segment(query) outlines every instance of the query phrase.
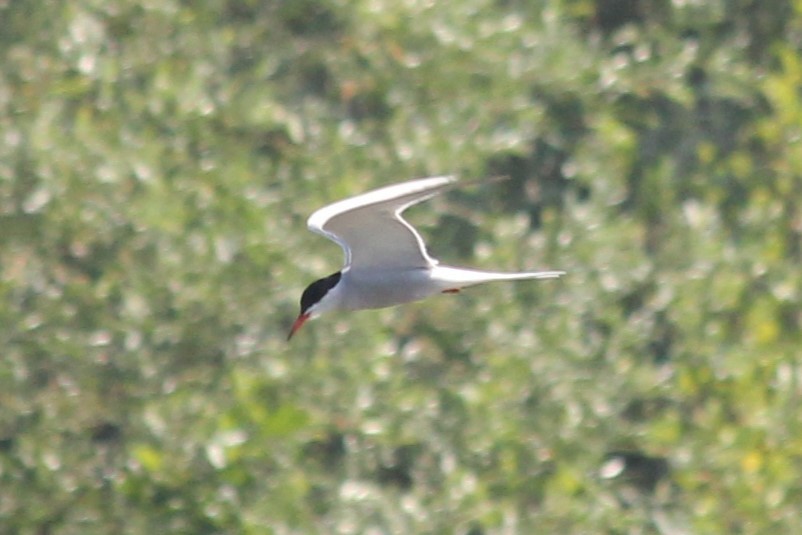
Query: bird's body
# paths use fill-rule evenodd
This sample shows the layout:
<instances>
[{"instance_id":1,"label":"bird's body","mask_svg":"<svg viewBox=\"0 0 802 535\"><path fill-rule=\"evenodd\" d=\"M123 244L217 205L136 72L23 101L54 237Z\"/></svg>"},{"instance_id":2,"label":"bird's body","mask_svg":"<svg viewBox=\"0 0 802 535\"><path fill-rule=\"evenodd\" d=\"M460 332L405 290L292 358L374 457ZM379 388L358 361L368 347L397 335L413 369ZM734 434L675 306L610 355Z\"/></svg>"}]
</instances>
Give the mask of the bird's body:
<instances>
[{"instance_id":1,"label":"bird's body","mask_svg":"<svg viewBox=\"0 0 802 535\"><path fill-rule=\"evenodd\" d=\"M445 176L414 180L378 189L328 205L313 213L308 220L309 229L321 234L340 244L344 251L346 264L341 271L314 282L304 291L301 301L301 311L290 332L288 339L310 318L329 311L371 309L387 307L423 299L437 293L458 291L462 288L486 282L508 280L557 278L565 272L559 271L512 273L501 273L443 266L428 255L423 240L414 228L401 217L401 213L410 206L427 199L455 185L455 177Z\"/></svg>"},{"instance_id":2,"label":"bird's body","mask_svg":"<svg viewBox=\"0 0 802 535\"><path fill-rule=\"evenodd\" d=\"M421 267L409 269L392 269L380 271L364 271L348 269L342 273L339 296L340 302L339 308L343 310L377 309L396 305L423 299L440 291L438 282L432 278L431 270Z\"/></svg>"}]
</instances>

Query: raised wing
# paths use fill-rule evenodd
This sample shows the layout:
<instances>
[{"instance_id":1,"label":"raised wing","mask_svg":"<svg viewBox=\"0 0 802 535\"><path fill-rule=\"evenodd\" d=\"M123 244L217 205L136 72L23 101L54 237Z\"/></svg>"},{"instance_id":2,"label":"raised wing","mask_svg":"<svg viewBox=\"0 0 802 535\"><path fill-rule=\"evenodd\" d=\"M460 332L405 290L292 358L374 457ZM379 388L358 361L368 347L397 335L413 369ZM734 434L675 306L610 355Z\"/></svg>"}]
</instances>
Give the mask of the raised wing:
<instances>
[{"instance_id":1,"label":"raised wing","mask_svg":"<svg viewBox=\"0 0 802 535\"><path fill-rule=\"evenodd\" d=\"M410 206L430 198L453 185L457 179L452 176L441 176L414 180L370 191L360 195L331 204L316 211L309 218L307 223L310 230L321 234L336 242L345 250L345 264L355 270L367 268L379 268L383 269L427 267L437 263L427 253L423 240L414 228L401 217L401 213Z\"/></svg>"}]
</instances>

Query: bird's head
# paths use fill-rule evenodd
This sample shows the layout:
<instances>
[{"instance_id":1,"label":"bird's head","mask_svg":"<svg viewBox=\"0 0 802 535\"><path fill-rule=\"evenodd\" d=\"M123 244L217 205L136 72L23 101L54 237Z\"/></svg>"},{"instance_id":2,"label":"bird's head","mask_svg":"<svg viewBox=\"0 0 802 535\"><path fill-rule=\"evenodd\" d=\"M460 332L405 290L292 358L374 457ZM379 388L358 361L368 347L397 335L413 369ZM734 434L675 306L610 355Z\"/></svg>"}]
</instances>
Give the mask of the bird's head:
<instances>
[{"instance_id":1,"label":"bird's head","mask_svg":"<svg viewBox=\"0 0 802 535\"><path fill-rule=\"evenodd\" d=\"M318 280L309 285L304 291L301 297L300 304L300 312L293 324L287 338L288 342L296 332L300 329L306 321L317 316L326 311L336 308L337 303L331 290L337 286L341 278L341 273L339 271L329 276Z\"/></svg>"}]
</instances>

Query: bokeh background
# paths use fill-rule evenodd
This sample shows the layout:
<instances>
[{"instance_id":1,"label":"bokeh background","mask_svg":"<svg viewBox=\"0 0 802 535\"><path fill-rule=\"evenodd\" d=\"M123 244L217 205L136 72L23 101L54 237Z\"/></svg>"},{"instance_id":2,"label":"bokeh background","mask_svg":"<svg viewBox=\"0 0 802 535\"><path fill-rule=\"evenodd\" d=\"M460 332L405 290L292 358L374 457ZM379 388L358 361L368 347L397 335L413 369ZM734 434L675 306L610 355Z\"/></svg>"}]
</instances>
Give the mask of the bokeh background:
<instances>
[{"instance_id":1,"label":"bokeh background","mask_svg":"<svg viewBox=\"0 0 802 535\"><path fill-rule=\"evenodd\" d=\"M798 0L460 0L266 0L260 1L4 0L0 10L0 532L30 534L561 533L660 534L802 532L801 308L802 212L802 2ZM452 173L481 183L446 195L408 213L430 241L432 253L448 263L506 270L565 269L563 280L491 285L394 309L322 317L285 343L304 286L340 268L341 250L305 228L307 214L333 200L409 178ZM497 174L508 181L481 184Z\"/></svg>"}]
</instances>

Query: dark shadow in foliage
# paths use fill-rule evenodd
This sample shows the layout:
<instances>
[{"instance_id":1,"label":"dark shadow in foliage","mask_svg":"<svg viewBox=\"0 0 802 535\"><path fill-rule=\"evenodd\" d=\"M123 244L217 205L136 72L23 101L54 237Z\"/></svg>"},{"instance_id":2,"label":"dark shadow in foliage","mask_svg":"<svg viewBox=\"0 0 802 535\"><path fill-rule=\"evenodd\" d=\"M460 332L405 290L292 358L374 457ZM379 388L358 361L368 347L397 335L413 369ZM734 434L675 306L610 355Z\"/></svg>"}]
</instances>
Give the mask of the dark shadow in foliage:
<instances>
[{"instance_id":1,"label":"dark shadow in foliage","mask_svg":"<svg viewBox=\"0 0 802 535\"><path fill-rule=\"evenodd\" d=\"M747 50L749 59L756 64L762 64L772 58L772 47L777 43L777 36L787 35L789 23L795 20L793 4L791 0L736 0L725 4L728 8L725 13L727 14L727 23L733 34L745 36L747 40Z\"/></svg>"},{"instance_id":2,"label":"dark shadow in foliage","mask_svg":"<svg viewBox=\"0 0 802 535\"><path fill-rule=\"evenodd\" d=\"M542 226L542 211L546 208L562 208L565 191L569 186L561 168L568 158L568 153L556 148L542 140L536 140L530 157L524 157L512 154L501 154L492 159L486 164L487 174L491 176L499 175L511 177L499 186L499 194L503 200L504 210L509 212L524 211L529 215L529 228L535 230Z\"/></svg>"},{"instance_id":3,"label":"dark shadow in foliage","mask_svg":"<svg viewBox=\"0 0 802 535\"><path fill-rule=\"evenodd\" d=\"M412 486L414 481L412 474L416 460L422 450L422 446L417 444L399 446L393 452L392 459L385 463L380 464L377 470L376 475L377 481L383 485L392 485L404 490L409 490Z\"/></svg>"},{"instance_id":4,"label":"dark shadow in foliage","mask_svg":"<svg viewBox=\"0 0 802 535\"><path fill-rule=\"evenodd\" d=\"M635 423L660 418L667 410L676 409L676 403L666 396L660 397L652 397L648 398L640 397L631 400L622 411L621 415L625 420Z\"/></svg>"},{"instance_id":5,"label":"dark shadow in foliage","mask_svg":"<svg viewBox=\"0 0 802 535\"><path fill-rule=\"evenodd\" d=\"M279 2L279 6L277 10L277 15L290 31L297 36L309 36L317 38L326 37L333 37L344 32L347 26L345 21L337 10L333 3L325 0L284 0Z\"/></svg>"},{"instance_id":6,"label":"dark shadow in foliage","mask_svg":"<svg viewBox=\"0 0 802 535\"><path fill-rule=\"evenodd\" d=\"M322 467L321 473L332 474L340 473L347 453L344 434L335 430L330 430L324 437L318 440L311 441L304 446L302 456L305 460L306 466L310 463L318 464ZM326 515L331 511L332 501L329 488L324 485L312 484L306 496L306 500L316 515Z\"/></svg>"},{"instance_id":7,"label":"dark shadow in foliage","mask_svg":"<svg viewBox=\"0 0 802 535\"><path fill-rule=\"evenodd\" d=\"M485 164L486 174L490 176L507 176L511 179L501 184L505 211L525 211L529 214L531 230L539 228L542 223L542 210L549 208L562 210L567 192L571 188L578 188L573 194L580 200L588 198L590 192L586 186L579 185L565 176L565 166L577 145L589 131L585 119L586 113L581 97L570 93L555 94L545 88L535 87L532 91L532 99L541 102L547 113L546 124L552 125L550 130L532 141L529 153L525 155L501 153L489 159Z\"/></svg>"},{"instance_id":8,"label":"dark shadow in foliage","mask_svg":"<svg viewBox=\"0 0 802 535\"><path fill-rule=\"evenodd\" d=\"M784 35L787 31L788 23L793 20L793 8L790 0L737 0L725 3L726 7L720 16L705 17L683 22L686 27L683 31L703 33L715 38L718 43L728 40L745 39L747 56L754 64L761 64L770 59L771 45L778 35ZM667 31L682 31L673 13L677 8L668 0L595 0L591 17L583 15L578 18L581 25L586 32L598 31L606 37L611 37L617 31L626 26L632 26L648 33L650 27L660 27Z\"/></svg>"},{"instance_id":9,"label":"dark shadow in foliage","mask_svg":"<svg viewBox=\"0 0 802 535\"><path fill-rule=\"evenodd\" d=\"M606 34L608 34L627 24L640 24L645 18L642 12L644 2L641 0L597 0L595 3L595 10L593 22L596 27Z\"/></svg>"},{"instance_id":10,"label":"dark shadow in foliage","mask_svg":"<svg viewBox=\"0 0 802 535\"><path fill-rule=\"evenodd\" d=\"M479 230L476 225L464 217L450 214L445 214L439 218L437 229L437 239L426 246L433 258L444 259L445 264L451 264L458 260L468 262L474 255L475 245L479 237Z\"/></svg>"},{"instance_id":11,"label":"dark shadow in foliage","mask_svg":"<svg viewBox=\"0 0 802 535\"><path fill-rule=\"evenodd\" d=\"M481 524L477 522L473 522L471 526L466 533L466 535L484 535L485 531Z\"/></svg>"},{"instance_id":12,"label":"dark shadow in foliage","mask_svg":"<svg viewBox=\"0 0 802 535\"><path fill-rule=\"evenodd\" d=\"M337 431L332 430L322 439L311 441L304 446L303 453L303 457L318 462L328 471L332 471L339 468L342 464L343 459L346 454L345 439L345 435Z\"/></svg>"},{"instance_id":13,"label":"dark shadow in foliage","mask_svg":"<svg viewBox=\"0 0 802 535\"><path fill-rule=\"evenodd\" d=\"M385 121L391 117L393 111L391 106L387 103L386 92L376 87L361 90L349 97L346 103L348 116L357 122L362 121L371 120L380 122Z\"/></svg>"},{"instance_id":14,"label":"dark shadow in foliage","mask_svg":"<svg viewBox=\"0 0 802 535\"><path fill-rule=\"evenodd\" d=\"M122 438L122 429L118 424L111 422L102 422L90 428L90 437L92 442L98 444L107 444L117 442Z\"/></svg>"},{"instance_id":15,"label":"dark shadow in foliage","mask_svg":"<svg viewBox=\"0 0 802 535\"><path fill-rule=\"evenodd\" d=\"M288 67L296 72L300 80L300 86L304 88L304 91L314 96L322 98L329 97L334 98L335 84L333 74L323 58L311 52L310 53L299 56L294 64Z\"/></svg>"},{"instance_id":16,"label":"dark shadow in foliage","mask_svg":"<svg viewBox=\"0 0 802 535\"><path fill-rule=\"evenodd\" d=\"M689 106L675 100L665 93L654 91L646 95L622 94L614 104L617 118L635 132L638 143L636 156L627 176L627 196L619 208L624 212L636 212L646 224L646 250L651 253L657 252L663 240L662 230L667 217L666 206L675 205L689 199L708 199L712 187L719 191L719 206L727 227L735 232L740 228L740 215L754 188L760 187L760 182L726 173L727 165L720 165L736 151L744 150L744 139L751 135L745 130L752 127L758 115L770 112L768 106L758 92L738 100L728 97L714 97L708 82L707 71L701 66L694 66L687 71L685 80L695 96L693 104ZM699 148L704 142L717 148L710 165L699 162ZM746 146L759 160L764 159L765 148L756 142ZM665 161L673 162L670 177L653 172ZM700 170L710 169L710 175L700 180Z\"/></svg>"},{"instance_id":17,"label":"dark shadow in foliage","mask_svg":"<svg viewBox=\"0 0 802 535\"><path fill-rule=\"evenodd\" d=\"M256 19L263 17L266 10L272 4L259 0L229 0L222 6L221 13L224 18L231 23L242 22L247 23Z\"/></svg>"},{"instance_id":18,"label":"dark shadow in foliage","mask_svg":"<svg viewBox=\"0 0 802 535\"><path fill-rule=\"evenodd\" d=\"M633 487L643 494L653 494L658 484L669 476L670 467L667 459L648 455L637 451L611 451L605 456L603 472L603 476L613 479ZM605 475L605 470L609 472Z\"/></svg>"}]
</instances>

